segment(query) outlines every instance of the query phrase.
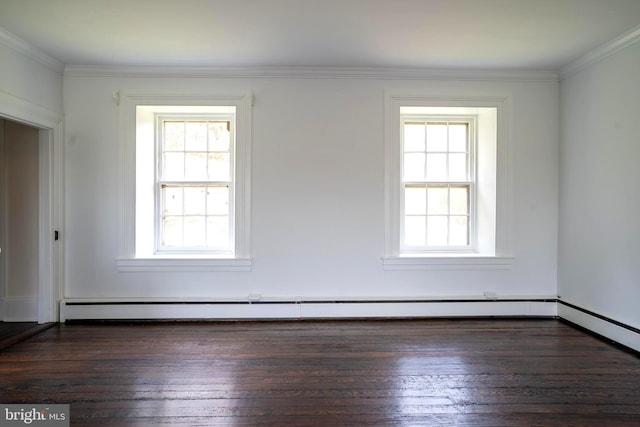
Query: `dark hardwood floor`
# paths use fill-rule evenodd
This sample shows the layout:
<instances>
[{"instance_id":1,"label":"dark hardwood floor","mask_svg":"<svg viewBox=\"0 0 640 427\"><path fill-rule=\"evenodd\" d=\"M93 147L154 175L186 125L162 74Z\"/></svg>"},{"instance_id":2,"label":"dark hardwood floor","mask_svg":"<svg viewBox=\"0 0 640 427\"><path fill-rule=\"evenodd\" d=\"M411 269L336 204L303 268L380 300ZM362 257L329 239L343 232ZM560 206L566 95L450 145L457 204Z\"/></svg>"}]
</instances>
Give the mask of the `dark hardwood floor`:
<instances>
[{"instance_id":1,"label":"dark hardwood floor","mask_svg":"<svg viewBox=\"0 0 640 427\"><path fill-rule=\"evenodd\" d=\"M396 426L640 426L640 358L557 320L499 319L461 320L402 320L192 323L106 323L58 325L0 352L0 403L70 403L72 426L230 425L334 426L339 425Z\"/></svg>"},{"instance_id":2,"label":"dark hardwood floor","mask_svg":"<svg viewBox=\"0 0 640 427\"><path fill-rule=\"evenodd\" d=\"M39 324L36 322L0 322L0 350L16 343L32 336L52 326L52 324Z\"/></svg>"}]
</instances>

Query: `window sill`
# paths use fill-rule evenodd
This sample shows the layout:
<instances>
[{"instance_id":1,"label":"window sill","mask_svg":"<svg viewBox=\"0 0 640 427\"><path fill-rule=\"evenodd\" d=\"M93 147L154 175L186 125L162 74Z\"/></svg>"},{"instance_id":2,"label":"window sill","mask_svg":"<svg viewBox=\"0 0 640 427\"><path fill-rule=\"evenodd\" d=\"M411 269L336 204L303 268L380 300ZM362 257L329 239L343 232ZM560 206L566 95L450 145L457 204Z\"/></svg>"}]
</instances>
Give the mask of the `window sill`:
<instances>
[{"instance_id":1,"label":"window sill","mask_svg":"<svg viewBox=\"0 0 640 427\"><path fill-rule=\"evenodd\" d=\"M121 258L116 260L117 271L120 272L247 272L252 270L253 258L224 258L174 257L154 257L152 258Z\"/></svg>"},{"instance_id":2,"label":"window sill","mask_svg":"<svg viewBox=\"0 0 640 427\"><path fill-rule=\"evenodd\" d=\"M382 257L384 271L421 270L510 270L514 263L515 259L510 257L491 256L463 254L435 254L431 255L387 257Z\"/></svg>"}]
</instances>

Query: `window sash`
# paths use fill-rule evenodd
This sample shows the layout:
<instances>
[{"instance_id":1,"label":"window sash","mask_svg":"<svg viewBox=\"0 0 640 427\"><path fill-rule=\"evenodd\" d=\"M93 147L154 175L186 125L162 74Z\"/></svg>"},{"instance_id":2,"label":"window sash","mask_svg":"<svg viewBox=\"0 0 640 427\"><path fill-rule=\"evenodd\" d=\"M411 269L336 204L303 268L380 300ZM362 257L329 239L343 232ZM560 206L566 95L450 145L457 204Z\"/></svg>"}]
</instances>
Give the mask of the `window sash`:
<instances>
[{"instance_id":1,"label":"window sash","mask_svg":"<svg viewBox=\"0 0 640 427\"><path fill-rule=\"evenodd\" d=\"M471 226L472 222L471 205L472 184L423 184L405 184L403 190L403 205L401 233L401 239L405 251L415 251L420 252L426 247L431 249L446 250L457 250L470 247L472 236ZM409 191L416 193L411 197L406 196ZM408 233L408 227L413 227L413 234Z\"/></svg>"},{"instance_id":2,"label":"window sash","mask_svg":"<svg viewBox=\"0 0 640 427\"><path fill-rule=\"evenodd\" d=\"M155 231L155 253L192 253L233 254L235 237L235 124L234 115L226 114L184 115L180 114L163 114L156 117L157 138L156 142ZM205 122L208 130L210 123L227 123L226 127L229 132L227 144L211 140L209 132L204 142L200 141L199 145L189 141L186 130L189 123ZM168 138L165 133L165 125L169 122L181 122L185 123L183 143L181 147L168 147ZM167 168L167 154L182 156L182 170L177 162L179 173L171 173ZM173 194L180 195L180 209L173 205L168 215L167 190L174 189ZM226 189L227 196L225 201L212 198L211 190ZM204 158L199 165L188 165L187 160L189 155ZM223 173L214 173L217 167L211 167L212 159L221 155L223 160L217 159L218 170L222 167ZM220 203L226 207L226 212L221 211ZM176 233L171 240L169 235L170 231ZM195 228L189 232L188 227L195 224ZM208 211L211 209L218 209L215 214ZM201 166L199 174L194 166ZM173 227L168 227L171 219L174 223ZM190 206L185 205L190 198ZM204 193L196 196L203 189Z\"/></svg>"},{"instance_id":3,"label":"window sash","mask_svg":"<svg viewBox=\"0 0 640 427\"><path fill-rule=\"evenodd\" d=\"M475 248L475 182L476 178L475 165L475 116L400 115L400 177L399 236L401 253L414 254L433 252L473 252ZM466 213L452 208L451 189L464 189L466 193ZM459 135L452 145L450 125L466 127L466 140L463 148ZM408 199L407 192L412 190L424 197L424 205L422 210L416 208L416 201ZM430 204L428 194L433 197L439 192L441 197L446 193L446 202L440 201L440 208L434 210ZM434 135L429 136L429 125L435 125L433 131L446 132L446 139L435 140ZM451 155L457 156L457 173L451 173ZM465 166L464 174L460 173L460 156L464 156ZM439 168L438 173L430 173L430 168ZM441 164L430 162L430 156ZM407 164L407 159L414 162L411 166Z\"/></svg>"}]
</instances>

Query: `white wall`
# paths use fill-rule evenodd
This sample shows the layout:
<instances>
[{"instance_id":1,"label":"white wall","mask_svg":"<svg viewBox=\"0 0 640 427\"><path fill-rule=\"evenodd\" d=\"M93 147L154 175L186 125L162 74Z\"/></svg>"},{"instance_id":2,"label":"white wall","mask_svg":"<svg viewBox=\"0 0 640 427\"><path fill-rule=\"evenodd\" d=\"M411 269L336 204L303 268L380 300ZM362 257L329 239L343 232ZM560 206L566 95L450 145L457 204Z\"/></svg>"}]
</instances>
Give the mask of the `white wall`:
<instances>
[{"instance_id":1,"label":"white wall","mask_svg":"<svg viewBox=\"0 0 640 427\"><path fill-rule=\"evenodd\" d=\"M556 295L558 152L558 82L551 80L525 82L311 78L141 78L87 73L67 73L64 84L66 176L66 298L123 298L150 297L164 298L245 299L250 292L276 298L366 298L476 296L490 290L501 296L552 296ZM119 199L118 181L119 111L111 93L121 90L252 90L256 96L253 117L252 224L253 270L249 272L217 273L118 273L114 262L118 255ZM515 266L510 270L383 271L381 258L384 250L384 185L383 96L385 88L408 89L450 96L487 95L509 96L513 105L510 127L513 155L509 231Z\"/></svg>"},{"instance_id":2,"label":"white wall","mask_svg":"<svg viewBox=\"0 0 640 427\"><path fill-rule=\"evenodd\" d=\"M24 42L11 36L0 29L0 88L0 116L5 116L15 110L23 110L30 105L32 109L41 109L62 115L62 67L53 60L27 46Z\"/></svg>"},{"instance_id":3,"label":"white wall","mask_svg":"<svg viewBox=\"0 0 640 427\"><path fill-rule=\"evenodd\" d=\"M563 80L561 86L561 116L562 122L560 182L559 293L563 300L575 305L640 329L640 228L637 223L640 216L640 169L637 164L640 157L640 143L638 129L640 110L640 44L636 42L611 56ZM640 350L640 339L635 337L636 345ZM607 334L604 329L598 332Z\"/></svg>"}]
</instances>

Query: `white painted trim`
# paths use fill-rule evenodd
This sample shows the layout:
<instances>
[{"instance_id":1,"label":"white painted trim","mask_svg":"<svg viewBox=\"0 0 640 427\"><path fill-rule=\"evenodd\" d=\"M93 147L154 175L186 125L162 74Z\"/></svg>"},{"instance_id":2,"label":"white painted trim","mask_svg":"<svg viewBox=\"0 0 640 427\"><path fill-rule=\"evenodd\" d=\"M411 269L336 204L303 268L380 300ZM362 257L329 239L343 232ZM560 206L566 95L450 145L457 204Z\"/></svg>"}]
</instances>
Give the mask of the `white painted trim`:
<instances>
[{"instance_id":1,"label":"white painted trim","mask_svg":"<svg viewBox=\"0 0 640 427\"><path fill-rule=\"evenodd\" d=\"M183 259L175 258L162 258L136 258L132 259L126 258L117 259L116 262L118 272L224 272L233 271L244 272L251 271L252 267L252 258L217 258L201 259L187 258Z\"/></svg>"},{"instance_id":2,"label":"white painted trim","mask_svg":"<svg viewBox=\"0 0 640 427\"><path fill-rule=\"evenodd\" d=\"M5 145L5 120L0 116L0 320L4 320L4 300L6 293L6 284L7 280L6 271L6 256L1 252L6 250L6 242L7 228L6 215L7 199L6 176Z\"/></svg>"},{"instance_id":3,"label":"white painted trim","mask_svg":"<svg viewBox=\"0 0 640 427\"><path fill-rule=\"evenodd\" d=\"M35 127L40 129L40 180L39 219L41 239L39 245L39 298L36 298L36 320L41 323L54 322L58 320L57 306L58 302L62 297L63 269L63 245L61 241L53 243L53 236L54 230L62 230L63 215L64 207L63 203L64 153L62 116L41 106L23 100L0 90L0 117Z\"/></svg>"},{"instance_id":4,"label":"white painted trim","mask_svg":"<svg viewBox=\"0 0 640 427\"><path fill-rule=\"evenodd\" d=\"M88 305L73 305L74 299L61 302L61 321L81 319L207 319L211 320L276 319L368 318L451 317L488 316L535 316L556 317L556 303L552 301L442 301L356 302L334 302L322 303L313 301L293 303L250 303L246 302L234 303L165 304L143 303L111 304L107 302Z\"/></svg>"},{"instance_id":5,"label":"white painted trim","mask_svg":"<svg viewBox=\"0 0 640 427\"><path fill-rule=\"evenodd\" d=\"M558 303L558 315L559 317L619 343L640 352L640 334L616 325L612 323L568 306Z\"/></svg>"},{"instance_id":6,"label":"white painted trim","mask_svg":"<svg viewBox=\"0 0 640 427\"><path fill-rule=\"evenodd\" d=\"M510 257L512 249L511 222L511 209L513 185L512 181L513 173L512 168L514 156L512 128L511 124L512 114L511 93L463 94L445 94L404 89L387 88L384 92L385 184L385 259L391 260L400 257L400 211L398 207L401 202L400 191L400 146L399 142L400 116L400 107L407 106L472 108L492 107L497 109L497 126L496 130L497 146L495 196L496 197L495 252L486 251L478 255L505 257Z\"/></svg>"},{"instance_id":7,"label":"white painted trim","mask_svg":"<svg viewBox=\"0 0 640 427\"><path fill-rule=\"evenodd\" d=\"M39 242L39 298L38 323L57 321L58 317L58 302L63 296L62 292L63 274L63 242L61 234L63 217L63 154L61 146L62 136L62 122L54 129L40 129L39 135L40 165L40 174L39 224L41 232ZM54 231L58 231L59 241L54 240Z\"/></svg>"},{"instance_id":8,"label":"white painted trim","mask_svg":"<svg viewBox=\"0 0 640 427\"><path fill-rule=\"evenodd\" d=\"M485 70L463 69L427 69L364 67L156 67L134 66L108 66L74 65L66 65L64 72L66 76L111 77L156 78L201 78L205 77L218 78L296 78L319 79L387 79L410 80L442 80L465 81L517 81L538 82L558 81L558 73L553 71L519 70Z\"/></svg>"},{"instance_id":9,"label":"white painted trim","mask_svg":"<svg viewBox=\"0 0 640 427\"><path fill-rule=\"evenodd\" d=\"M405 256L401 257L382 257L384 271L411 270L484 270L488 269L495 270L511 270L516 259L509 257L462 256L434 256L416 257Z\"/></svg>"},{"instance_id":10,"label":"white painted trim","mask_svg":"<svg viewBox=\"0 0 640 427\"><path fill-rule=\"evenodd\" d=\"M32 322L39 321L39 297L6 297L4 300L4 321L9 322Z\"/></svg>"},{"instance_id":11,"label":"white painted trim","mask_svg":"<svg viewBox=\"0 0 640 427\"><path fill-rule=\"evenodd\" d=\"M31 59L36 61L59 74L62 75L64 71L64 64L53 57L43 52L24 40L2 28L0 28L0 42Z\"/></svg>"},{"instance_id":12,"label":"white painted trim","mask_svg":"<svg viewBox=\"0 0 640 427\"><path fill-rule=\"evenodd\" d=\"M236 107L236 159L235 196L236 200L235 213L235 257L239 260L235 263L225 259L226 265L219 259L210 259L208 264L200 257L195 256L193 262L206 269L201 271L229 271L228 267L233 267L233 271L245 271L248 266L250 270L251 237L251 177L252 107L253 95L251 91L235 91L231 93L224 93L204 91L142 91L126 90L113 94L120 104L120 190L119 245L119 258L116 262L119 271L184 271L184 259L176 263L162 257L150 259L146 258L136 262L135 231L136 221L136 107L141 105L162 106L196 105L200 106L223 105L231 105ZM161 270L161 264L165 264L167 270Z\"/></svg>"},{"instance_id":13,"label":"white painted trim","mask_svg":"<svg viewBox=\"0 0 640 427\"><path fill-rule=\"evenodd\" d=\"M628 46L640 40L640 24L629 31L600 46L561 68L559 75L561 80L565 79L605 59Z\"/></svg>"},{"instance_id":14,"label":"white painted trim","mask_svg":"<svg viewBox=\"0 0 640 427\"><path fill-rule=\"evenodd\" d=\"M31 125L38 127L53 128L59 125L62 119L62 115L54 112L42 106L35 104L4 91L0 89L0 116L4 118Z\"/></svg>"}]
</instances>

